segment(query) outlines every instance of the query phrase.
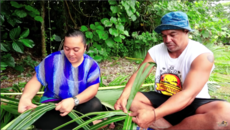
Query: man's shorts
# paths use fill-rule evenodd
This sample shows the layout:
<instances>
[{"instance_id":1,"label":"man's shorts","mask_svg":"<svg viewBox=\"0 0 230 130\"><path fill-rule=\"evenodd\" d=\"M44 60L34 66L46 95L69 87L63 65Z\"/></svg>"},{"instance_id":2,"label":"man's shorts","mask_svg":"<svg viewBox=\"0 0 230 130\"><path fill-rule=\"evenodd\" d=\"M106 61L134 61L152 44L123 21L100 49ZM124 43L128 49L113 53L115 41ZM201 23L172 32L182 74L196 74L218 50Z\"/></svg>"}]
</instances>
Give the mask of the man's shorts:
<instances>
[{"instance_id":1,"label":"man's shorts","mask_svg":"<svg viewBox=\"0 0 230 130\"><path fill-rule=\"evenodd\" d=\"M170 123L173 125L175 125L179 123L184 119L187 117L191 116L195 114L196 110L198 107L210 102L215 101L224 101L226 100L218 99L207 99L199 98L195 98L193 102L188 106L182 110L178 112L165 116L164 119L165 119ZM168 96L152 91L150 92L142 92L151 102L154 108L156 108L160 106L163 103L169 98L172 96Z\"/></svg>"}]
</instances>

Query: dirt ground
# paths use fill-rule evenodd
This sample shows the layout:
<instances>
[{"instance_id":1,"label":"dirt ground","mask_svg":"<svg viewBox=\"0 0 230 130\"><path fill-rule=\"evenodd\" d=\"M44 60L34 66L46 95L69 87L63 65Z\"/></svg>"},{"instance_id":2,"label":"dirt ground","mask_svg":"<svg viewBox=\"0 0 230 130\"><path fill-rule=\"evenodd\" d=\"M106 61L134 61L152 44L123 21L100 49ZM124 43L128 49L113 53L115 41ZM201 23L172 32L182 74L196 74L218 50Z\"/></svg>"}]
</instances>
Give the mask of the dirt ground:
<instances>
[{"instance_id":1,"label":"dirt ground","mask_svg":"<svg viewBox=\"0 0 230 130\"><path fill-rule=\"evenodd\" d=\"M134 62L124 58L115 58L113 59L104 61L100 63L99 64L101 71L101 75L103 79L102 81L104 85L107 85L117 77L123 75L129 75L129 78L138 68L139 64L137 64ZM30 67L26 68L25 67L25 71L21 73L17 71L12 68L8 68L8 69L2 72L1 78L1 80L3 75L4 79L1 82L1 88L11 87L13 84L17 84L21 82L28 82L32 77L35 73L34 69Z\"/></svg>"}]
</instances>

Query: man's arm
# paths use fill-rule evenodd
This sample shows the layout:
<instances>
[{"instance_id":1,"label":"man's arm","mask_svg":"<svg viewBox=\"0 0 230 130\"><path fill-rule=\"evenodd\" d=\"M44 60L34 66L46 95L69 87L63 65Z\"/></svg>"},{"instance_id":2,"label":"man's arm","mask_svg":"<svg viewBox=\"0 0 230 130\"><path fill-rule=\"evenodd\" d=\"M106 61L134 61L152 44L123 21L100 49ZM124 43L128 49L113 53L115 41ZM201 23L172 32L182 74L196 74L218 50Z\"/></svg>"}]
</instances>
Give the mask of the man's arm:
<instances>
[{"instance_id":1,"label":"man's arm","mask_svg":"<svg viewBox=\"0 0 230 130\"><path fill-rule=\"evenodd\" d=\"M114 107L117 110L122 110L127 113L126 106L128 97L129 97L133 83L135 79L139 69L143 63L150 62L154 62L149 53L148 52L144 60L140 65L138 69L131 77L125 87L120 97L115 104ZM149 64L148 63L145 67L145 69L147 68ZM153 68L149 71L149 74L147 75L149 75Z\"/></svg>"},{"instance_id":2,"label":"man's arm","mask_svg":"<svg viewBox=\"0 0 230 130\"><path fill-rule=\"evenodd\" d=\"M195 59L192 64L189 72L187 76L183 85L183 90L169 98L168 100L156 109L157 117L158 118L160 118L170 114L174 113L183 109L192 103L195 98L199 92L200 92L207 81L208 81L210 74L212 68L214 63L214 57L212 54L208 53L203 53L205 54L202 54Z\"/></svg>"},{"instance_id":3,"label":"man's arm","mask_svg":"<svg viewBox=\"0 0 230 130\"><path fill-rule=\"evenodd\" d=\"M35 74L32 78L26 85L22 95L20 99L18 108L18 112L22 113L27 110L30 109L34 108L37 106L33 104L32 105L32 100L33 98L39 90L41 86L41 83L37 80L36 76L36 72Z\"/></svg>"},{"instance_id":4,"label":"man's arm","mask_svg":"<svg viewBox=\"0 0 230 130\"><path fill-rule=\"evenodd\" d=\"M183 85L183 90L172 96L165 102L162 105L155 109L155 116L153 110L141 110L137 113L131 114L132 116L136 116L138 117L134 118L134 122L135 122L142 127L148 127L153 121L161 118L165 116L179 111L183 109L192 103L196 96L202 89L206 82L208 81L212 67L213 67L214 60L214 56L210 53L206 53L199 55L193 62L190 69L190 70L187 76ZM144 118L149 118L147 119Z\"/></svg>"},{"instance_id":5,"label":"man's arm","mask_svg":"<svg viewBox=\"0 0 230 130\"><path fill-rule=\"evenodd\" d=\"M99 83L98 83L96 84L95 84L91 86L86 89L81 93L76 96L79 100L79 104L80 104L84 103L88 101L94 97L96 96L99 86ZM68 98L63 100L57 104L56 105L55 111L56 110L58 110L62 113L59 115L63 116L67 115L73 108L75 104L74 103L74 99L72 98Z\"/></svg>"}]
</instances>

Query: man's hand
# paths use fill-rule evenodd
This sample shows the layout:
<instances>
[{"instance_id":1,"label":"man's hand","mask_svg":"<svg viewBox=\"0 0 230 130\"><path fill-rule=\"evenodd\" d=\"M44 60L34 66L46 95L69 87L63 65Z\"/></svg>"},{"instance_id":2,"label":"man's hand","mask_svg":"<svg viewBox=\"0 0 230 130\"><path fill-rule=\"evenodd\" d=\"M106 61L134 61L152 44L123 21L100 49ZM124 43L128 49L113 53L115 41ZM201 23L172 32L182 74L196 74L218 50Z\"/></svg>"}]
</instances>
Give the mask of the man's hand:
<instances>
[{"instance_id":1,"label":"man's hand","mask_svg":"<svg viewBox=\"0 0 230 130\"><path fill-rule=\"evenodd\" d=\"M127 106L127 100L129 100L125 97L120 97L116 102L114 106L115 110L121 110L126 113L127 113L126 104Z\"/></svg>"},{"instance_id":2,"label":"man's hand","mask_svg":"<svg viewBox=\"0 0 230 130\"><path fill-rule=\"evenodd\" d=\"M66 116L70 111L71 113L71 111L74 107L75 103L74 105L74 99L72 98L68 98L63 100L57 104L56 105L55 111L56 110L61 112L60 116L61 115L62 116Z\"/></svg>"},{"instance_id":3,"label":"man's hand","mask_svg":"<svg viewBox=\"0 0 230 130\"><path fill-rule=\"evenodd\" d=\"M154 110L143 109L139 110L136 112L131 113L128 115L133 116L133 120L132 118L133 122L134 122L139 126L142 128L148 128L156 119L155 120L156 115L155 117L154 113L155 115Z\"/></svg>"},{"instance_id":4,"label":"man's hand","mask_svg":"<svg viewBox=\"0 0 230 130\"><path fill-rule=\"evenodd\" d=\"M37 105L33 104L30 99L25 99L21 98L19 103L18 110L19 113L22 113L27 110L32 109L37 107Z\"/></svg>"}]
</instances>

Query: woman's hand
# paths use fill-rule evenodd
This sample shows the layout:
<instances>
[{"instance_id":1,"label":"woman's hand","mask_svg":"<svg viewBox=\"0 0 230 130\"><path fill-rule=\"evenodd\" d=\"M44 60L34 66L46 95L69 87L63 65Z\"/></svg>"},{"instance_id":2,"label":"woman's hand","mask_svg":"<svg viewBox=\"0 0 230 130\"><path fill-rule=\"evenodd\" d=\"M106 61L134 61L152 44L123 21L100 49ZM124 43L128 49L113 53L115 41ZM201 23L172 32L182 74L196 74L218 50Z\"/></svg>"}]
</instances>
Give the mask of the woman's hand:
<instances>
[{"instance_id":1,"label":"woman's hand","mask_svg":"<svg viewBox=\"0 0 230 130\"><path fill-rule=\"evenodd\" d=\"M37 105L33 104L30 99L27 99L21 98L19 103L18 110L19 113L22 113L27 110L32 109L37 107Z\"/></svg>"},{"instance_id":2,"label":"woman's hand","mask_svg":"<svg viewBox=\"0 0 230 130\"><path fill-rule=\"evenodd\" d=\"M65 116L70 112L71 112L74 107L75 103L74 105L74 99L72 98L68 98L63 100L57 104L56 105L55 111L56 110L61 112L60 116L61 114L61 116Z\"/></svg>"},{"instance_id":3,"label":"woman's hand","mask_svg":"<svg viewBox=\"0 0 230 130\"><path fill-rule=\"evenodd\" d=\"M18 108L18 112L21 113L22 113L27 110L34 108L35 108L38 106L34 104L33 105L32 100L33 98L39 90L41 86L41 83L37 80L36 75L36 73L35 73L31 80L27 83L24 90L19 102Z\"/></svg>"}]
</instances>

